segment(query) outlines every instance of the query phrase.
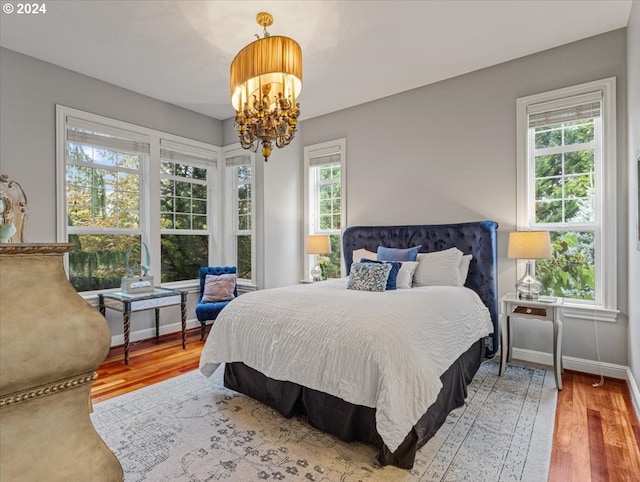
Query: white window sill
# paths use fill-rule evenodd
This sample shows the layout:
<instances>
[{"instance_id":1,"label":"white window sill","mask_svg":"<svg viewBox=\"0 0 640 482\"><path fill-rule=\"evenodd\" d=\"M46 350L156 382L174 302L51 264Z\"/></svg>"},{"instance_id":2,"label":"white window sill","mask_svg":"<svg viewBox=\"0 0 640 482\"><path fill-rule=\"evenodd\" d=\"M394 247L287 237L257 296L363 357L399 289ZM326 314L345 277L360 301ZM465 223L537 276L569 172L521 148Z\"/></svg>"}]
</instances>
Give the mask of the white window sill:
<instances>
[{"instance_id":1,"label":"white window sill","mask_svg":"<svg viewBox=\"0 0 640 482\"><path fill-rule=\"evenodd\" d=\"M595 317L596 321L615 323L617 320L617 315L620 310L606 308L599 306L592 306L576 304L572 304L568 302L565 302L562 307L563 318L568 319L577 319L589 321L593 321Z\"/></svg>"}]
</instances>

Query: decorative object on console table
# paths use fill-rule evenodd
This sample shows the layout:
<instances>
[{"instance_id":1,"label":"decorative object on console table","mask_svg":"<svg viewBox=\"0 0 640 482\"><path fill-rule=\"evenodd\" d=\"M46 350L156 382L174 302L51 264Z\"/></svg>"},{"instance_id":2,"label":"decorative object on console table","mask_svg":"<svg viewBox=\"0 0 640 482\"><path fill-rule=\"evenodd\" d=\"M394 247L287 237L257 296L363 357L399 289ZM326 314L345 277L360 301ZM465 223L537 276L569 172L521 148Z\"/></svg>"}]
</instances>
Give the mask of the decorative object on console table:
<instances>
[{"instance_id":1,"label":"decorative object on console table","mask_svg":"<svg viewBox=\"0 0 640 482\"><path fill-rule=\"evenodd\" d=\"M545 297L540 297L536 300L521 300L517 294L507 294L500 299L500 308L501 326L500 330L502 351L499 375L504 373L506 363L511 361L513 345L513 334L512 317L522 317L550 321L553 325L553 362L555 379L558 390L562 390L562 379L561 374L563 370L562 359L562 335L563 331L562 314L563 300L559 298Z\"/></svg>"},{"instance_id":2,"label":"decorative object on console table","mask_svg":"<svg viewBox=\"0 0 640 482\"><path fill-rule=\"evenodd\" d=\"M311 254L316 255L316 262L314 267L310 272L312 281L320 281L325 278L320 262L321 261L317 255L327 254L331 253L330 239L329 235L307 235L307 248L306 250L307 254Z\"/></svg>"},{"instance_id":3,"label":"decorative object on console table","mask_svg":"<svg viewBox=\"0 0 640 482\"><path fill-rule=\"evenodd\" d=\"M126 276L121 279L121 292L129 294L154 292L154 281L153 276L148 275L150 264L150 254L146 243L142 242L142 246L140 256L140 265L135 265L131 264L130 259L134 245L130 247L125 256L125 270ZM145 258L144 263L142 257L142 249L145 253ZM135 274L139 268L139 275Z\"/></svg>"},{"instance_id":4,"label":"decorative object on console table","mask_svg":"<svg viewBox=\"0 0 640 482\"><path fill-rule=\"evenodd\" d=\"M0 244L0 416L2 423L0 434L0 463L3 480L36 480L59 481L83 480L100 481L123 481L123 471L118 461L96 432L89 417L91 384L96 377L95 369L105 360L110 347L111 335L105 320L76 292L67 279L63 264L63 255L73 249L73 244Z\"/></svg>"},{"instance_id":5,"label":"decorative object on console table","mask_svg":"<svg viewBox=\"0 0 640 482\"><path fill-rule=\"evenodd\" d=\"M533 300L538 299L539 295L543 288L542 284L535 279L535 259L547 259L551 257L551 248L549 231L516 231L509 234L508 251L507 258L526 259L526 269L524 275L517 281L515 286L520 299Z\"/></svg>"}]
</instances>

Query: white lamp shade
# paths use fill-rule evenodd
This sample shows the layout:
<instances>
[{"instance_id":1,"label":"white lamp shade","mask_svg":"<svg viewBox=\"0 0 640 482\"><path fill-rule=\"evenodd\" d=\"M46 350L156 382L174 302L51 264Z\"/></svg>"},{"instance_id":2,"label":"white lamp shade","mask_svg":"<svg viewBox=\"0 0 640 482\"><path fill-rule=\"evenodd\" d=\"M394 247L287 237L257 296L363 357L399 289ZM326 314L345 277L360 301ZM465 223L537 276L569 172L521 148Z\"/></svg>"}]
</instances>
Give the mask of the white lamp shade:
<instances>
[{"instance_id":1,"label":"white lamp shade","mask_svg":"<svg viewBox=\"0 0 640 482\"><path fill-rule=\"evenodd\" d=\"M510 233L509 237L507 257L518 259L544 259L551 258L551 248L549 231L516 231Z\"/></svg>"},{"instance_id":2,"label":"white lamp shade","mask_svg":"<svg viewBox=\"0 0 640 482\"><path fill-rule=\"evenodd\" d=\"M307 235L307 254L327 254L331 252L330 240L329 235Z\"/></svg>"}]
</instances>

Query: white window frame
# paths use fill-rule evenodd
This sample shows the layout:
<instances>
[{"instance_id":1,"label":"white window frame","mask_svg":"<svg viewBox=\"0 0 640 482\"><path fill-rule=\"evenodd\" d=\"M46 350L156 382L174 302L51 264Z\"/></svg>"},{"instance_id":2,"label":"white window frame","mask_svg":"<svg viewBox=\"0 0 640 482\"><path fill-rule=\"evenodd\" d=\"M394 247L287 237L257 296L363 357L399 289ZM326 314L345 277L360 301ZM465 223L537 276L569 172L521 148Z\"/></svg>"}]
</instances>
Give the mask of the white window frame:
<instances>
[{"instance_id":1,"label":"white window frame","mask_svg":"<svg viewBox=\"0 0 640 482\"><path fill-rule=\"evenodd\" d=\"M221 194L218 188L220 171L216 166L220 157L220 147L110 118L60 105L56 105L56 236L58 242L68 242L66 184L66 136L68 116L116 130L121 130L149 141L150 152L141 170L141 199L140 226L141 239L148 245L151 257L151 270L150 275L154 276L156 284L160 284L160 177L160 145L161 141L183 145L187 149L200 153L206 152L210 157L208 168L209 181L208 206L209 261L210 265L221 259L221 251L218 240L221 239L221 227L218 221L221 202ZM198 285L198 278L162 284L168 287L192 287ZM89 291L80 293L86 298L97 296L102 291ZM65 268L68 273L68 256L65 256Z\"/></svg>"},{"instance_id":2,"label":"white window frame","mask_svg":"<svg viewBox=\"0 0 640 482\"><path fill-rule=\"evenodd\" d=\"M538 229L552 230L557 225L536 224L533 207L535 166L530 157L533 151L528 120L528 110L535 105L537 110L543 104L556 105L564 99L596 92L601 92L601 116L599 120L601 129L601 138L595 142L601 142L601 156L596 156L595 163L596 190L594 211L597 225L595 239L596 301L576 300L565 300L564 314L569 317L584 318L588 312L593 320L594 311L600 320L615 321L617 312L616 257L616 195L615 191L617 151L616 120L616 79L613 77L517 99L517 230ZM524 273L525 261L518 261L518 277ZM576 224L574 228L579 229L580 225Z\"/></svg>"},{"instance_id":3,"label":"white window frame","mask_svg":"<svg viewBox=\"0 0 640 482\"><path fill-rule=\"evenodd\" d=\"M318 234L341 235L343 230L347 227L347 197L346 138L342 138L304 147L304 236L303 247L306 254L306 241L307 235ZM313 167L313 159L324 158L330 159L341 164L341 230L322 230L319 226L319 203L318 198L319 190L311 171ZM308 274L315 263L315 255L305 255L304 260L303 273ZM341 256L341 275L345 276L344 256Z\"/></svg>"},{"instance_id":4,"label":"white window frame","mask_svg":"<svg viewBox=\"0 0 640 482\"><path fill-rule=\"evenodd\" d=\"M257 286L256 225L256 158L255 153L241 148L240 143L223 147L224 180L224 204L225 208L224 239L224 256L225 264L237 267L237 254L236 241L238 235L251 235L251 279L244 279L238 278L238 284L248 285L253 287ZM237 212L238 201L237 188L237 166L227 164L232 158L247 158L246 165L251 166L251 230L239 230Z\"/></svg>"}]
</instances>

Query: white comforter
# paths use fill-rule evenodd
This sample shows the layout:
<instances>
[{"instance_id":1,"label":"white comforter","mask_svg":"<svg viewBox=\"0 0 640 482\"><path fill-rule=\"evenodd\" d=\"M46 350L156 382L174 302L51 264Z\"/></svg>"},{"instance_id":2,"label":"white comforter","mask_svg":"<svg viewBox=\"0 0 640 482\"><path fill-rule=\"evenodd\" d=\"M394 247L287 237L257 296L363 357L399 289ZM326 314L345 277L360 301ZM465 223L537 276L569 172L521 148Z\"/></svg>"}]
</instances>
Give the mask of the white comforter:
<instances>
[{"instance_id":1,"label":"white comforter","mask_svg":"<svg viewBox=\"0 0 640 482\"><path fill-rule=\"evenodd\" d=\"M200 359L200 370L209 377L222 362L240 361L274 379L289 381L336 396L351 403L376 408L376 428L387 446L393 452L436 398L442 386L439 378L457 358L477 340L493 332L493 326L487 309L475 292L466 288L445 286L427 287L380 292L346 290L347 278L319 283L265 290L244 294L229 304L218 316L208 337Z\"/></svg>"}]
</instances>

